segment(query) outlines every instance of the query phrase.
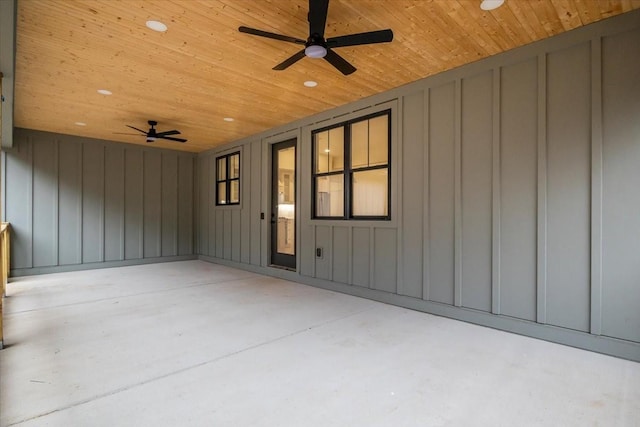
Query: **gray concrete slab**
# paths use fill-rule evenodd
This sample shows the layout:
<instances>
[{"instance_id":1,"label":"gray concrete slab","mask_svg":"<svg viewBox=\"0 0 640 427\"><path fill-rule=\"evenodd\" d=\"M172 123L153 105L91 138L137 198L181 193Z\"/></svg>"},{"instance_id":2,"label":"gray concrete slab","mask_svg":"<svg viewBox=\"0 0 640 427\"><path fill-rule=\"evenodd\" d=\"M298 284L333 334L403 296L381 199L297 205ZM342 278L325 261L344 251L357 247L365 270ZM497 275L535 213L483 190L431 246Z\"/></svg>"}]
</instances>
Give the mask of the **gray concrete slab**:
<instances>
[{"instance_id":1,"label":"gray concrete slab","mask_svg":"<svg viewBox=\"0 0 640 427\"><path fill-rule=\"evenodd\" d=\"M10 284L5 330L8 347L0 352L0 425L5 426L470 426L536 426L640 426L640 364L400 308L199 261L171 263L26 277Z\"/></svg>"}]
</instances>

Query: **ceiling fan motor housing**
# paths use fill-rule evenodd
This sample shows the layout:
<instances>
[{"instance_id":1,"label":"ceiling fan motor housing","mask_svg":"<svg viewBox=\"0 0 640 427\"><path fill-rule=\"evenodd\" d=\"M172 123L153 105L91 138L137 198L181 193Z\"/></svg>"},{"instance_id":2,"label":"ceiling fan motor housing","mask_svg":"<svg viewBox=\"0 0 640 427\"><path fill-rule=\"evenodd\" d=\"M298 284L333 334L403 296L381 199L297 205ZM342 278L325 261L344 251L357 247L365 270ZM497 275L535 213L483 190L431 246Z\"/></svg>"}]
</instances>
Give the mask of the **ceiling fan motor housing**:
<instances>
[{"instance_id":1,"label":"ceiling fan motor housing","mask_svg":"<svg viewBox=\"0 0 640 427\"><path fill-rule=\"evenodd\" d=\"M156 140L156 131L154 127L157 125L157 121L149 120L148 123L151 127L147 134L146 142L148 143L153 142Z\"/></svg>"}]
</instances>

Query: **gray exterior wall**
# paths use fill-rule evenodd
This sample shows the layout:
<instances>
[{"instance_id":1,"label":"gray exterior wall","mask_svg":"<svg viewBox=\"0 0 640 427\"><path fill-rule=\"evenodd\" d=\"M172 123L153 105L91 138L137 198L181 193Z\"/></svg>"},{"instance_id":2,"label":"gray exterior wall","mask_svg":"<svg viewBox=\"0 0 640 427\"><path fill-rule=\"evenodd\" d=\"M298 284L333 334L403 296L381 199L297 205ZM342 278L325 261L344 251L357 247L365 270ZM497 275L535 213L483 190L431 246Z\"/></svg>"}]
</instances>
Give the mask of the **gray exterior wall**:
<instances>
[{"instance_id":1,"label":"gray exterior wall","mask_svg":"<svg viewBox=\"0 0 640 427\"><path fill-rule=\"evenodd\" d=\"M640 11L635 11L423 80L199 155L198 162L197 248L201 258L374 299L640 361L640 97ZM320 221L311 219L311 130L392 107L392 221ZM261 211L269 219L270 143L298 138L297 270L293 272L269 267L269 220L260 220ZM240 149L242 153L242 204L237 207L215 207L215 156ZM316 247L324 248L324 257L315 257Z\"/></svg>"},{"instance_id":2,"label":"gray exterior wall","mask_svg":"<svg viewBox=\"0 0 640 427\"><path fill-rule=\"evenodd\" d=\"M12 225L11 274L18 275L194 258L194 196L195 154L95 140L21 129L15 129L13 148L3 152L4 218Z\"/></svg>"}]
</instances>

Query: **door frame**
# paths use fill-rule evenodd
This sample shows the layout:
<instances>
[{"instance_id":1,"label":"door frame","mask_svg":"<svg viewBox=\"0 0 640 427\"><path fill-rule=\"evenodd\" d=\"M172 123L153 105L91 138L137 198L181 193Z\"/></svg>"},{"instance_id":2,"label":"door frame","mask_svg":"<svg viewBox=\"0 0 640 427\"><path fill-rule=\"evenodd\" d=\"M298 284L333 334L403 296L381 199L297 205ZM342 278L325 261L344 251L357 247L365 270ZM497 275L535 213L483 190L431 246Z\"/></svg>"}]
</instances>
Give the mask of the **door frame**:
<instances>
[{"instance_id":1,"label":"door frame","mask_svg":"<svg viewBox=\"0 0 640 427\"><path fill-rule=\"evenodd\" d=\"M297 271L299 258L299 229L298 231L300 214L299 209L299 174L298 170L299 166L298 156L299 144L298 145L299 138L296 136L268 144L268 157L269 161L268 176L268 214L266 219L268 219L267 264L269 267L281 268L293 271ZM276 249L277 245L277 224L276 211L278 191L276 190L277 180L275 170L278 165L276 160L275 155L279 149L284 149L290 147L294 147L294 174L293 179L295 200L294 201L294 255L279 254Z\"/></svg>"}]
</instances>

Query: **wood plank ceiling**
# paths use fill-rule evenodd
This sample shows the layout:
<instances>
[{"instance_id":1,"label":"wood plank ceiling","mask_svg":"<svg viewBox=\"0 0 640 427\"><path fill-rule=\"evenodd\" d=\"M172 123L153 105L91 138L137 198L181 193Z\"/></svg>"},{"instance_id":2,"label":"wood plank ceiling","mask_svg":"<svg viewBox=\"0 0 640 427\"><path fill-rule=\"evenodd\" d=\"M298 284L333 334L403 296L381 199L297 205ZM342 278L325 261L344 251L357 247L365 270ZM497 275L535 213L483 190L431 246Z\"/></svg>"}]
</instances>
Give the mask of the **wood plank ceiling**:
<instances>
[{"instance_id":1,"label":"wood plank ceiling","mask_svg":"<svg viewBox=\"0 0 640 427\"><path fill-rule=\"evenodd\" d=\"M299 50L301 46L238 33L240 24L304 39L308 37L307 0L18 0L15 105L15 126L20 127L145 145L145 136L116 134L131 131L126 124L147 130L147 120L158 120L158 130L180 129L187 144L156 141L157 146L198 152L468 63L640 7L640 0L507 0L503 6L489 13L480 9L480 0L330 0L326 37L390 28L395 35L393 43L341 48L336 50L359 70L345 77L324 60L305 58L283 72L271 68ZM160 20L169 26L165 33L152 32L144 25L147 20ZM302 86L307 79L319 82L316 88ZM98 88L114 92L109 96L98 94ZM232 122L224 121L225 116L236 119Z\"/></svg>"}]
</instances>

